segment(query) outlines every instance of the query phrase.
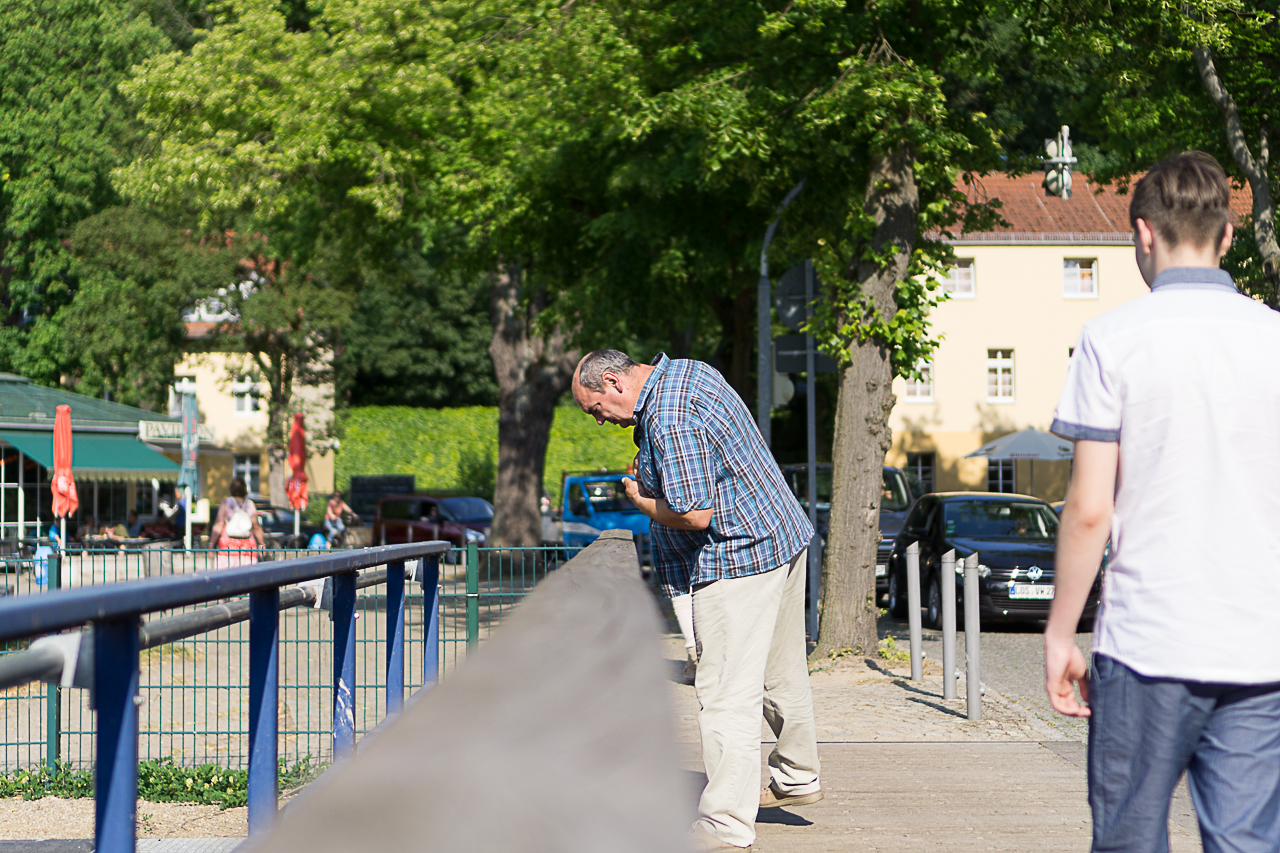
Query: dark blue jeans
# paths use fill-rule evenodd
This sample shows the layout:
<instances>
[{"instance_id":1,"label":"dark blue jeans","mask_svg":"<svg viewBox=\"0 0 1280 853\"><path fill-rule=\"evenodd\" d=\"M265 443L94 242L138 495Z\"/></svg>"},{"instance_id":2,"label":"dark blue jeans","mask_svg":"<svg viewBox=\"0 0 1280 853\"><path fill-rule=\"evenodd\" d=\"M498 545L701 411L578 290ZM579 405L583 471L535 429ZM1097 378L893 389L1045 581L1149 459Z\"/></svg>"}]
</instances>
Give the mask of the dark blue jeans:
<instances>
[{"instance_id":1,"label":"dark blue jeans","mask_svg":"<svg viewBox=\"0 0 1280 853\"><path fill-rule=\"evenodd\" d=\"M1241 686L1144 677L1108 656L1094 655L1089 685L1091 711L1088 750L1089 799L1093 818L1093 851L1099 853L1164 853L1168 850L1167 823L1172 793L1184 769L1188 774L1190 792L1199 817L1204 853L1276 853L1280 848L1280 684Z\"/></svg>"}]
</instances>

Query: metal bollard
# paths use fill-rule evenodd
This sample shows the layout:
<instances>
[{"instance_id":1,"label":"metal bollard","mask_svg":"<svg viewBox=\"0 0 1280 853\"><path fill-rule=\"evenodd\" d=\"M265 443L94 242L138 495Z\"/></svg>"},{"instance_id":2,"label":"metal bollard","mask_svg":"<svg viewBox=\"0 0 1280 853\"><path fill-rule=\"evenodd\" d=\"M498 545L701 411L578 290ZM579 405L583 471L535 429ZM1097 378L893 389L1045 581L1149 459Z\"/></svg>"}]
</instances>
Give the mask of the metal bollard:
<instances>
[{"instance_id":1,"label":"metal bollard","mask_svg":"<svg viewBox=\"0 0 1280 853\"><path fill-rule=\"evenodd\" d=\"M918 681L923 680L922 641L922 633L920 605L919 545L917 541L906 548L906 565L911 676L911 680Z\"/></svg>"},{"instance_id":2,"label":"metal bollard","mask_svg":"<svg viewBox=\"0 0 1280 853\"><path fill-rule=\"evenodd\" d=\"M979 555L975 553L964 560L964 568L966 655L967 660L966 678L968 720L978 720L982 719L982 703L980 673L981 665L979 598L979 577L978 573Z\"/></svg>"},{"instance_id":3,"label":"metal bollard","mask_svg":"<svg viewBox=\"0 0 1280 853\"><path fill-rule=\"evenodd\" d=\"M956 597L955 570L956 558L955 551L951 550L942 556L940 574L940 591L942 602L943 644L943 699L957 699L956 667L957 661L956 632Z\"/></svg>"}]
</instances>

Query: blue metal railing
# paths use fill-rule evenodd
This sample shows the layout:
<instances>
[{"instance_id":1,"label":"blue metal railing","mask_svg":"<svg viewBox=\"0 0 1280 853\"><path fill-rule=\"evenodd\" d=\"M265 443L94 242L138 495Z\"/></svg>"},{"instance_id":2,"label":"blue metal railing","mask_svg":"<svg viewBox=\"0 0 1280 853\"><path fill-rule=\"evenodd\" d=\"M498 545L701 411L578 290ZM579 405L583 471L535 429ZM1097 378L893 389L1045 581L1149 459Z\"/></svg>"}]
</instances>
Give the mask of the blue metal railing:
<instances>
[{"instance_id":1,"label":"blue metal railing","mask_svg":"<svg viewBox=\"0 0 1280 853\"><path fill-rule=\"evenodd\" d=\"M235 603L245 617L241 622L194 636L142 645L139 718L141 761L167 760L188 768L210 763L234 771L248 767L249 648L248 599L245 595ZM454 548L440 558L438 603L439 677L442 681L506 618L531 590L576 552L577 548ZM332 760L332 633L334 626L327 611L301 605L281 611L279 646L279 755L289 765L306 761L321 766ZM50 769L92 770L95 725L87 691L59 687L56 681L13 686L0 675L0 774L19 772L41 762ZM356 738L373 728L386 713L386 647L382 631L387 602L385 584L366 585L362 579L357 595L356 710ZM216 568L214 552L163 552L164 559L141 559L141 552L115 549L69 554L62 559L59 573L64 587L96 587L158 575L189 574ZM411 648L425 642L426 627L419 588L406 588L404 640ZM5 581L20 594L46 594L33 580L31 565L0 559L0 568L9 570ZM405 649L405 688L410 692L425 683L422 654ZM321 555L325 552L274 551L257 554L262 562ZM0 646L0 671L27 646L22 641ZM204 604L149 614L150 626L157 618L178 617ZM58 560L50 560L48 571L54 575Z\"/></svg>"},{"instance_id":2,"label":"blue metal railing","mask_svg":"<svg viewBox=\"0 0 1280 853\"><path fill-rule=\"evenodd\" d=\"M91 644L77 653L85 665L91 659L93 707L97 710L95 778L95 849L101 853L130 853L134 850L138 759L139 623L141 615L242 595L249 595L249 736L248 821L251 836L267 831L274 823L277 807L277 727L279 620L282 587L331 577L330 608L333 621L333 747L335 760L353 754L355 742L354 704L356 641L355 635L357 572L385 565L387 593L386 666L387 713L392 716L404 707L404 656L405 562L419 559L426 635L424 646L424 687L434 683L439 666L437 589L440 557L450 549L447 542L425 542L332 553L226 569L64 590L0 601L0 643L92 625Z\"/></svg>"}]
</instances>

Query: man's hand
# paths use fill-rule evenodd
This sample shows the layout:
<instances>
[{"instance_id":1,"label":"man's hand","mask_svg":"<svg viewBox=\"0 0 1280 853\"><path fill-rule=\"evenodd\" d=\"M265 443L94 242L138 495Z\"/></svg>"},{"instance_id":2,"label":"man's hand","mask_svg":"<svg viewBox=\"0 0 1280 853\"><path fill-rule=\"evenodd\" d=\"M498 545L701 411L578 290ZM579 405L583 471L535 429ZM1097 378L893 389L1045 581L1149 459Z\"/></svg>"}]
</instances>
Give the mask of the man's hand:
<instances>
[{"instance_id":1,"label":"man's hand","mask_svg":"<svg viewBox=\"0 0 1280 853\"><path fill-rule=\"evenodd\" d=\"M637 504L638 499L651 497L641 484L635 479L628 477L624 477L622 481L627 497L631 500L633 504Z\"/></svg>"},{"instance_id":2,"label":"man's hand","mask_svg":"<svg viewBox=\"0 0 1280 853\"><path fill-rule=\"evenodd\" d=\"M638 509L653 521L673 529L690 530L705 530L710 524L713 512L710 508L678 513L672 512L664 498L651 498L645 489L633 478L623 477L622 482L627 496Z\"/></svg>"},{"instance_id":3,"label":"man's hand","mask_svg":"<svg viewBox=\"0 0 1280 853\"><path fill-rule=\"evenodd\" d=\"M1088 717L1091 713L1089 708L1076 699L1073 685L1078 685L1081 697L1084 701L1088 702L1088 667L1084 655L1073 639L1061 639L1045 634L1045 654L1046 688L1051 706L1060 714L1076 717Z\"/></svg>"}]
</instances>

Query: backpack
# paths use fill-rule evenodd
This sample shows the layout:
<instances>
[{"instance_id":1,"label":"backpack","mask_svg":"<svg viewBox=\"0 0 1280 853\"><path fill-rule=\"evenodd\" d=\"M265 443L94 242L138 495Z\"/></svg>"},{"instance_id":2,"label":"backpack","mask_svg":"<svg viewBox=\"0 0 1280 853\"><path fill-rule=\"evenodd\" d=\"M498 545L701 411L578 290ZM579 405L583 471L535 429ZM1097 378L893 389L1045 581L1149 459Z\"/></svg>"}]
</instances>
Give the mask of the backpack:
<instances>
[{"instance_id":1,"label":"backpack","mask_svg":"<svg viewBox=\"0 0 1280 853\"><path fill-rule=\"evenodd\" d=\"M227 537L234 539L249 539L252 535L252 520L243 503L236 502L231 505L235 508L231 512L225 526L225 533Z\"/></svg>"}]
</instances>

